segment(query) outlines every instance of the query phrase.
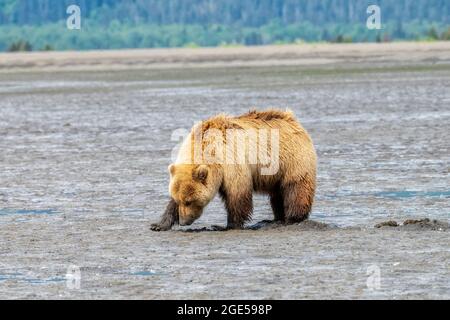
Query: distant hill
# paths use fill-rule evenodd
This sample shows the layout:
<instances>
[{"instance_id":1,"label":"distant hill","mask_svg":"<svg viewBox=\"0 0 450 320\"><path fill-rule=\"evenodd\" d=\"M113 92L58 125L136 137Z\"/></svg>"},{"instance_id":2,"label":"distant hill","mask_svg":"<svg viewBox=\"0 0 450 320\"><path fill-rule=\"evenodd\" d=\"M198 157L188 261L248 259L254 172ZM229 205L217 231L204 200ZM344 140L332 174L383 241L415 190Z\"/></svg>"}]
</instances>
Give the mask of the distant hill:
<instances>
[{"instance_id":1,"label":"distant hill","mask_svg":"<svg viewBox=\"0 0 450 320\"><path fill-rule=\"evenodd\" d=\"M339 42L362 41L386 41L404 39L434 39L447 37L450 15L450 1L446 0L236 0L138 0L130 1L106 0L0 0L0 50L55 49L85 49L139 47L210 46L225 45L255 45L271 43L286 43L302 41L334 41ZM65 31L66 8L73 3L81 7L82 31ZM381 9L382 29L374 31L366 28L367 6L377 4Z\"/></svg>"}]
</instances>

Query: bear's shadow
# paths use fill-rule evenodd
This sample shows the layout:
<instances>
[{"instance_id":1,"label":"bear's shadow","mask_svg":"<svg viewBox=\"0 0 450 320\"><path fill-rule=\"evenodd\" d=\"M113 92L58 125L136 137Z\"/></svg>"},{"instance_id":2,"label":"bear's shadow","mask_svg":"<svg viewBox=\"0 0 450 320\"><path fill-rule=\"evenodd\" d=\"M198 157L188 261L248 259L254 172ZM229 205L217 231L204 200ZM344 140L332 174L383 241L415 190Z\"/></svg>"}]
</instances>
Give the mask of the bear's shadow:
<instances>
[{"instance_id":1,"label":"bear's shadow","mask_svg":"<svg viewBox=\"0 0 450 320\"><path fill-rule=\"evenodd\" d=\"M311 220L307 220L299 223L291 224L286 224L282 222L278 221L268 220L263 220L251 225L245 226L242 230L254 230L252 231L261 230L285 229L308 230L325 230L334 229L338 227L336 225L328 224ZM216 225L210 226L212 227L195 228L179 229L179 231L186 232L207 232L230 231L225 227Z\"/></svg>"},{"instance_id":2,"label":"bear's shadow","mask_svg":"<svg viewBox=\"0 0 450 320\"><path fill-rule=\"evenodd\" d=\"M323 231L337 229L362 229L359 227L339 227L333 224L329 224L312 220L306 220L302 222L293 224L286 224L282 222L269 220L264 220L248 226L240 230L273 230L277 229L299 231ZM379 223L374 226L375 229L388 229L402 231L450 231L450 223L434 219L424 218L420 219L411 219L405 220L402 224L395 221L386 221ZM177 231L186 232L208 232L229 231L226 227L214 225L210 227L181 229Z\"/></svg>"}]
</instances>

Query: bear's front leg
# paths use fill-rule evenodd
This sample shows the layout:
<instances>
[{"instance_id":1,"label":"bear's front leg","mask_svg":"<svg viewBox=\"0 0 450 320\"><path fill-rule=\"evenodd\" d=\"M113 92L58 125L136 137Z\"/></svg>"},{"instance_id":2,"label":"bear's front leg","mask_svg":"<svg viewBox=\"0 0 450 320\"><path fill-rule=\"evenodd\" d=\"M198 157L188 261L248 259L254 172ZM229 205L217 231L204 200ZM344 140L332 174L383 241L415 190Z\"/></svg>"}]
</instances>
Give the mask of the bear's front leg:
<instances>
[{"instance_id":1,"label":"bear's front leg","mask_svg":"<svg viewBox=\"0 0 450 320\"><path fill-rule=\"evenodd\" d=\"M220 193L225 205L227 212L227 229L242 229L247 221L251 220L251 215L253 210L252 193L251 191L230 192L230 190L221 190Z\"/></svg>"},{"instance_id":2,"label":"bear's front leg","mask_svg":"<svg viewBox=\"0 0 450 320\"><path fill-rule=\"evenodd\" d=\"M175 201L171 199L167 206L165 211L161 218L160 222L159 223L155 223L151 225L151 230L156 231L165 231L170 230L173 225L177 223L179 218L178 213L178 206Z\"/></svg>"}]
</instances>

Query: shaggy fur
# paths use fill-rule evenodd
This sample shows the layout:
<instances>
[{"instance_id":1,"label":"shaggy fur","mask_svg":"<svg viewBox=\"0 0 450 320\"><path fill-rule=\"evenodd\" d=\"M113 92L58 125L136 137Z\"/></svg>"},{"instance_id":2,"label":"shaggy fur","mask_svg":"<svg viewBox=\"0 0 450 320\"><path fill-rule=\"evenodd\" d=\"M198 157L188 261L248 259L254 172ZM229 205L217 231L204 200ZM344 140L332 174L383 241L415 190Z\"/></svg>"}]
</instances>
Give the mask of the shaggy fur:
<instances>
[{"instance_id":1,"label":"shaggy fur","mask_svg":"<svg viewBox=\"0 0 450 320\"><path fill-rule=\"evenodd\" d=\"M295 223L307 219L313 203L316 184L316 153L311 139L306 131L297 121L291 111L283 111L271 109L266 111L252 111L237 117L221 115L211 118L194 127L181 146L176 163L169 166L171 178L169 189L172 198L160 222L151 226L153 230L169 230L177 221L182 225L187 225L199 218L205 206L219 193L223 200L228 214L228 228L242 228L246 222L250 220L253 208L252 197L252 192L262 192L269 195L275 219L287 223ZM279 129L279 169L274 175L260 175L260 169L268 165L254 164L211 164L207 163L193 164L195 153L194 149L195 132L202 134L201 147L204 152L212 141L202 135L209 129L214 129L223 133L223 142L226 143L225 130L230 129ZM258 152L248 143L244 146L249 154ZM225 158L234 154L224 154Z\"/></svg>"}]
</instances>

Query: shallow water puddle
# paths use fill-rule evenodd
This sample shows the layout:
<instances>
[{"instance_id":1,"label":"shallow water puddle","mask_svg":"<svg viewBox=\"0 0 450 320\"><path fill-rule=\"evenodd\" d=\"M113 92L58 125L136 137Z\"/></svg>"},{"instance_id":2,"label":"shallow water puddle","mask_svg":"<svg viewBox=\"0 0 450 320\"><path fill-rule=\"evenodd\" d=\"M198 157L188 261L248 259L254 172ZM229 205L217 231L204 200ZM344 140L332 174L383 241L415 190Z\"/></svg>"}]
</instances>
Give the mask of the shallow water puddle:
<instances>
[{"instance_id":1,"label":"shallow water puddle","mask_svg":"<svg viewBox=\"0 0 450 320\"><path fill-rule=\"evenodd\" d=\"M157 275L161 274L153 270L143 270L141 271L131 272L130 275L139 276L149 276Z\"/></svg>"},{"instance_id":2,"label":"shallow water puddle","mask_svg":"<svg viewBox=\"0 0 450 320\"><path fill-rule=\"evenodd\" d=\"M132 208L124 208L122 209L115 209L110 211L113 213L115 213L127 216L143 216L145 215L145 211L144 209Z\"/></svg>"},{"instance_id":3,"label":"shallow water puddle","mask_svg":"<svg viewBox=\"0 0 450 320\"><path fill-rule=\"evenodd\" d=\"M411 191L389 191L387 192L381 192L375 193L375 196L379 197L396 198L404 198L425 197L433 197L446 198L450 197L450 191L431 191L427 192Z\"/></svg>"},{"instance_id":4,"label":"shallow water puddle","mask_svg":"<svg viewBox=\"0 0 450 320\"><path fill-rule=\"evenodd\" d=\"M336 194L318 195L318 198L333 199L341 197L352 196L363 196L368 197L372 196L386 198L396 198L400 199L405 198L431 197L436 198L434 197L443 198L450 198L450 191L414 191L402 190L400 191L383 191L371 193L362 193L344 192Z\"/></svg>"},{"instance_id":5,"label":"shallow water puddle","mask_svg":"<svg viewBox=\"0 0 450 320\"><path fill-rule=\"evenodd\" d=\"M20 210L6 209L0 209L0 216L15 215L51 215L56 214L59 212L53 209L34 210L18 209Z\"/></svg>"},{"instance_id":6,"label":"shallow water puddle","mask_svg":"<svg viewBox=\"0 0 450 320\"><path fill-rule=\"evenodd\" d=\"M11 280L29 283L32 284L46 284L55 282L59 282L66 281L66 278L62 277L58 277L42 278L29 277L23 274L19 273L7 273L3 274L0 274L0 282L4 281Z\"/></svg>"},{"instance_id":7,"label":"shallow water puddle","mask_svg":"<svg viewBox=\"0 0 450 320\"><path fill-rule=\"evenodd\" d=\"M66 278L58 277L55 277L51 278L44 279L32 278L25 278L21 280L23 281L34 284L45 284L55 282L60 282L67 281L67 279Z\"/></svg>"}]
</instances>

